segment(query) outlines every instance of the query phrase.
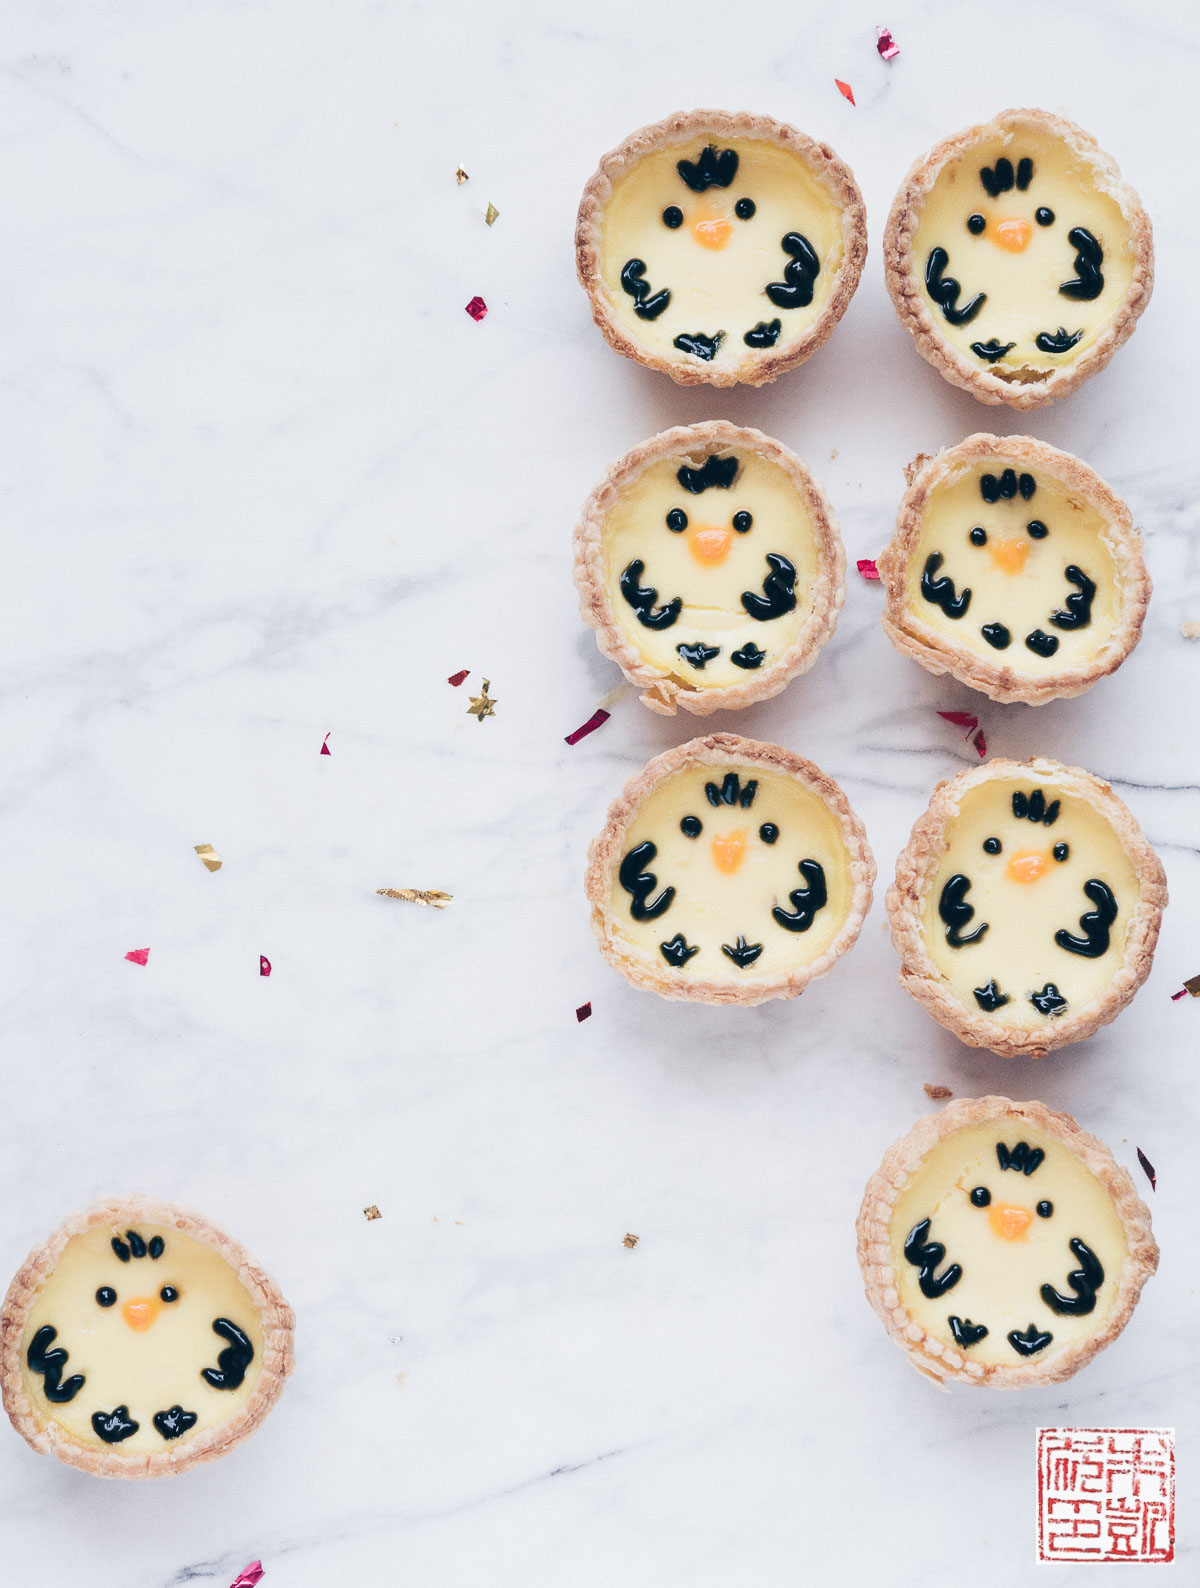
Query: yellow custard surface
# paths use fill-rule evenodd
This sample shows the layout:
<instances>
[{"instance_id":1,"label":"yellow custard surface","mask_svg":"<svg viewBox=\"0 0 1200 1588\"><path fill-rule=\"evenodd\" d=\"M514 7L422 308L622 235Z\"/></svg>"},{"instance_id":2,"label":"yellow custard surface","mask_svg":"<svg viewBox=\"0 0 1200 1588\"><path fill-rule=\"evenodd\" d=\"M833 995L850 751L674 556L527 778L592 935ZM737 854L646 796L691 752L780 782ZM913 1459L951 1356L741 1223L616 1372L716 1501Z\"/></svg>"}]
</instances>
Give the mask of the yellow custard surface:
<instances>
[{"instance_id":1,"label":"yellow custard surface","mask_svg":"<svg viewBox=\"0 0 1200 1588\"><path fill-rule=\"evenodd\" d=\"M676 474L687 458L660 459L622 490L607 512L602 530L604 586L611 611L625 641L643 660L690 690L712 690L744 683L774 666L796 639L811 610L810 590L819 566L809 507L779 464L741 450L737 475L729 488L711 487L696 495L681 487ZM796 569L794 610L762 622L751 617L740 600L744 590L761 594L770 569L766 553L783 554ZM620 590L621 575L635 559L644 563L638 585L657 589L659 607L678 597L684 602L678 619L665 630L645 627ZM720 653L698 670L680 658L677 645L697 642L720 647ZM749 642L767 653L757 670L738 667L730 657ZM677 508L687 514L688 528L678 533L667 527L666 515ZM744 534L733 529L734 516L747 511L754 522ZM717 560L705 555L714 533L727 550Z\"/></svg>"},{"instance_id":2,"label":"yellow custard surface","mask_svg":"<svg viewBox=\"0 0 1200 1588\"><path fill-rule=\"evenodd\" d=\"M228 1420L246 1402L261 1369L264 1343L258 1309L233 1269L215 1250L170 1227L138 1226L138 1232L148 1244L155 1235L164 1241L163 1255L120 1261L109 1243L124 1230L104 1224L72 1238L32 1303L22 1339L22 1369L26 1394L39 1422L56 1425L78 1443L102 1449L141 1454L167 1451ZM70 1401L57 1405L45 1397L42 1375L31 1371L26 1358L30 1342L44 1324L57 1331L50 1349L68 1352L61 1378L83 1373L86 1382ZM226 1318L249 1336L255 1354L238 1389L217 1389L201 1377L203 1368L218 1368L218 1356L230 1344L211 1327L217 1318ZM97 1410L108 1413L123 1405L139 1430L116 1444L105 1444L94 1431L90 1419ZM176 1439L165 1440L153 1425L153 1415L178 1405L198 1416L195 1425ZM117 1291L116 1304L102 1308L95 1298L101 1286ZM178 1300L162 1303L159 1292L166 1285L178 1291ZM140 1322L152 1314L149 1326L132 1327L125 1308Z\"/></svg>"},{"instance_id":3,"label":"yellow custard surface","mask_svg":"<svg viewBox=\"0 0 1200 1588\"><path fill-rule=\"evenodd\" d=\"M986 293L986 302L969 322L953 326L923 283L929 312L939 333L974 364L1001 377L1034 379L1070 364L1094 346L1130 287L1134 265L1129 226L1117 202L1099 186L1100 175L1093 163L1046 130L1019 127L972 146L941 169L921 209L913 239L913 269L923 282L930 251L941 247L949 255L944 274L961 284L957 307L964 308L977 293ZM1059 286L1075 277L1076 248L1068 236L1075 227L1087 229L1103 247L1103 291L1089 302L1059 293ZM1015 166L1022 157L1034 161L1034 175L1025 192L1013 187L992 198L979 179L982 167L993 168L1002 155ZM1037 349L1036 336L1060 330L1084 333L1068 353L1050 354ZM1014 347L994 364L973 354L970 344L994 340ZM1020 222L1028 228L1028 243L1018 251L1002 245L998 238L1025 234ZM975 236L966 224L973 213L985 217L985 229ZM1050 209L1055 218L1049 226L1037 224L1038 208Z\"/></svg>"},{"instance_id":4,"label":"yellow custard surface","mask_svg":"<svg viewBox=\"0 0 1200 1588\"><path fill-rule=\"evenodd\" d=\"M604 213L600 251L601 271L615 316L637 342L670 359L681 356L672 343L679 334L725 334L713 362L726 365L758 356L742 339L757 324L780 319L783 329L770 354L778 353L802 337L824 309L844 254L841 210L801 157L771 142L738 139L718 146L735 148L739 158L737 174L729 188L711 187L703 193L692 192L677 172L679 159L698 160L707 140L651 151L616 179ZM809 306L781 310L766 295L767 284L783 281L791 257L782 250L781 238L794 231L807 238L821 263ZM621 283L621 271L630 259L642 259L651 291L670 289L670 303L654 320L641 320ZM664 209L673 206L683 211L683 225L671 230L662 220ZM753 201L756 211L747 221L737 218L734 205L745 197Z\"/></svg>"},{"instance_id":5,"label":"yellow custard surface","mask_svg":"<svg viewBox=\"0 0 1200 1588\"><path fill-rule=\"evenodd\" d=\"M1134 868L1110 822L1084 798L1062 794L1048 777L1032 772L1017 779L995 778L969 788L944 831L945 848L924 903L924 932L929 956L955 998L978 1017L1004 1027L1043 1028L1061 1016L1040 1013L1028 998L1051 982L1068 1002L1063 1014L1075 1014L1101 994L1122 962L1124 943L1139 895ZM1119 906L1106 952L1093 959L1061 948L1054 938L1060 928L1080 937L1080 916L1095 909L1083 886L1092 878L1105 882ZM964 897L975 913L960 931L966 937L985 921L989 927L978 940L952 948L938 910L944 886L957 873L972 881ZM1041 789L1047 804L1060 800L1060 815L1051 827L1013 815L1012 795ZM982 1010L973 993L994 979L1011 1001L989 1013ZM1011 867L1039 872L1032 880L1015 880ZM1001 840L1001 852L989 855L982 846L992 837ZM1062 842L1069 848L1065 861L1055 860L1053 849Z\"/></svg>"},{"instance_id":6,"label":"yellow custard surface","mask_svg":"<svg viewBox=\"0 0 1200 1588\"><path fill-rule=\"evenodd\" d=\"M710 804L704 787L710 782L720 788L730 768L693 766L671 774L649 793L630 821L622 847L622 857L647 840L657 852L641 866L655 876L658 884L647 897L650 904L669 886L677 891L668 909L654 920L637 922L630 913L631 897L614 872L609 904L620 940L662 969L666 964L659 945L679 934L700 951L671 973L685 980L731 980L753 984L810 963L827 949L847 919L852 898L849 859L838 818L821 797L784 773L748 766L735 768L742 785L758 782L752 806ZM816 860L823 868L828 901L805 931L791 931L777 924L771 913L775 905L791 913L790 891L809 887L797 866L802 859ZM741 968L722 952L722 944L736 945L739 935L764 949L753 963ZM688 816L699 818L703 829L697 838L686 837L679 824ZM778 838L770 844L759 835L764 823L778 827Z\"/></svg>"},{"instance_id":7,"label":"yellow custard surface","mask_svg":"<svg viewBox=\"0 0 1200 1588\"><path fill-rule=\"evenodd\" d=\"M1129 1243L1111 1195L1090 1170L1054 1136L1038 1131L1020 1119L1002 1116L949 1134L922 1160L897 1198L890 1226L891 1252L901 1303L923 1330L978 1364L1014 1366L1041 1364L1102 1330L1111 1316ZM1081 1265L1069 1241L1082 1239L1105 1271L1091 1313L1058 1314L1041 1297L1043 1283L1070 1300L1076 1295L1066 1278ZM919 1286L919 1269L906 1258L904 1248L909 1232L926 1219L931 1222L924 1239L944 1245L945 1256L933 1272L939 1278L955 1262L962 1267L962 1277L937 1300L925 1296ZM1012 1148L1022 1141L1046 1155L1031 1175L999 1167L996 1143ZM1010 1331L1026 1332L1031 1326L1052 1336L1052 1342L1031 1356L1022 1356L1007 1339ZM965 1349L956 1344L948 1320L951 1315L987 1328L988 1334ZM985 1207L974 1206L969 1195L975 1187L987 1188L992 1201ZM1047 1218L1037 1215L1037 1205L1048 1200L1053 1210Z\"/></svg>"},{"instance_id":8,"label":"yellow custard surface","mask_svg":"<svg viewBox=\"0 0 1200 1588\"><path fill-rule=\"evenodd\" d=\"M1122 593L1106 519L1080 492L1044 471L1002 457L963 465L949 473L929 494L916 547L906 570L906 607L912 618L991 664L1030 680L1089 664L1108 645L1121 618ZM950 577L958 594L971 590L967 613L955 620L921 594L922 575L931 554L943 556L934 578ZM1097 586L1087 627L1060 630L1051 619L1080 588L1065 576L1068 566L1078 567ZM985 473L998 476L1006 469L1035 477L1035 495L984 502L979 481ZM1039 655L1025 644L1025 636L1037 629L1058 639L1058 649L1050 656ZM1001 651L986 642L982 628L1000 622L1011 631L1011 643ZM1030 521L1045 524L1049 534L1038 539L1027 532ZM969 537L975 527L986 531L987 544L975 546Z\"/></svg>"}]
</instances>

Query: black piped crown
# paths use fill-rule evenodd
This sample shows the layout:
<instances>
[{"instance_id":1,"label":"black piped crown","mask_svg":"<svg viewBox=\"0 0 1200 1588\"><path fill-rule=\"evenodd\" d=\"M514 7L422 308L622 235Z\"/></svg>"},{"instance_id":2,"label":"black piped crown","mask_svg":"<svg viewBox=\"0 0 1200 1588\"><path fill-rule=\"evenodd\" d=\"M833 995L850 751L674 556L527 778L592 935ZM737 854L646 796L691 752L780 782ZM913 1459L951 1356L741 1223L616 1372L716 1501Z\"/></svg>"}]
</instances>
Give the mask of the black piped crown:
<instances>
[{"instance_id":1,"label":"black piped crown","mask_svg":"<svg viewBox=\"0 0 1200 1588\"><path fill-rule=\"evenodd\" d=\"M1019 790L1012 794L1012 808L1014 816L1019 819L1025 819L1048 826L1054 825L1060 813L1061 801L1056 799L1048 804L1041 788L1036 788L1027 795Z\"/></svg>"},{"instance_id":2,"label":"black piped crown","mask_svg":"<svg viewBox=\"0 0 1200 1588\"><path fill-rule=\"evenodd\" d=\"M1013 1169L1027 1176L1032 1175L1046 1157L1042 1148L1032 1148L1023 1140L1010 1149L1002 1142L997 1142L996 1147L997 1158L1001 1170Z\"/></svg>"},{"instance_id":3,"label":"black piped crown","mask_svg":"<svg viewBox=\"0 0 1200 1588\"><path fill-rule=\"evenodd\" d=\"M111 1241L112 1249L120 1261L127 1263L133 1258L143 1258L147 1256L156 1261L164 1252L165 1244L162 1236L152 1236L148 1243L136 1230L126 1230L124 1240L119 1236L114 1236Z\"/></svg>"},{"instance_id":4,"label":"black piped crown","mask_svg":"<svg viewBox=\"0 0 1200 1588\"><path fill-rule=\"evenodd\" d=\"M681 159L677 163L677 170L688 187L696 192L703 192L712 186L728 188L735 179L739 163L739 156L734 149L718 150L713 143L704 148L696 162Z\"/></svg>"},{"instance_id":5,"label":"black piped crown","mask_svg":"<svg viewBox=\"0 0 1200 1588\"><path fill-rule=\"evenodd\" d=\"M713 807L718 807L722 804L731 805L739 805L746 810L752 806L757 790L757 780L749 780L743 785L738 774L732 771L727 773L720 786L713 782L706 783L705 790L708 801Z\"/></svg>"},{"instance_id":6,"label":"black piped crown","mask_svg":"<svg viewBox=\"0 0 1200 1588\"><path fill-rule=\"evenodd\" d=\"M684 465L677 470L677 478L681 486L691 494L699 494L711 487L729 488L735 479L739 465L737 456L720 457L710 454L699 469Z\"/></svg>"}]
</instances>

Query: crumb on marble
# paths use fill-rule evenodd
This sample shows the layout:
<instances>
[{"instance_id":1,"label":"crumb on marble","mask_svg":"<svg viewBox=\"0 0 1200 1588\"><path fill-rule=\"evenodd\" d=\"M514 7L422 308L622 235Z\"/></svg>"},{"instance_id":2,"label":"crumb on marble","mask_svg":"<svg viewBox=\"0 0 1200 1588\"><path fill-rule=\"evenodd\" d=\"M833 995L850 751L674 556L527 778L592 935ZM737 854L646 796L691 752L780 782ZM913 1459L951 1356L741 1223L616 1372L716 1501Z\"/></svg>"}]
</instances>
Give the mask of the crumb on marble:
<instances>
[{"instance_id":1,"label":"crumb on marble","mask_svg":"<svg viewBox=\"0 0 1200 1588\"><path fill-rule=\"evenodd\" d=\"M924 1083L924 1091L931 1100L940 1101L952 1098L954 1094L950 1088L940 1084Z\"/></svg>"},{"instance_id":2,"label":"crumb on marble","mask_svg":"<svg viewBox=\"0 0 1200 1588\"><path fill-rule=\"evenodd\" d=\"M638 1244L640 1237L635 1234L630 1233L626 1233L622 1243L624 1247L632 1249Z\"/></svg>"},{"instance_id":3,"label":"crumb on marble","mask_svg":"<svg viewBox=\"0 0 1200 1588\"><path fill-rule=\"evenodd\" d=\"M373 1204L363 1209L365 1217L369 1221L377 1220L382 1217L380 1210L376 1205Z\"/></svg>"},{"instance_id":4,"label":"crumb on marble","mask_svg":"<svg viewBox=\"0 0 1200 1588\"><path fill-rule=\"evenodd\" d=\"M1187 620L1182 623L1181 628L1181 633L1186 639L1193 640L1200 639L1200 620Z\"/></svg>"}]
</instances>

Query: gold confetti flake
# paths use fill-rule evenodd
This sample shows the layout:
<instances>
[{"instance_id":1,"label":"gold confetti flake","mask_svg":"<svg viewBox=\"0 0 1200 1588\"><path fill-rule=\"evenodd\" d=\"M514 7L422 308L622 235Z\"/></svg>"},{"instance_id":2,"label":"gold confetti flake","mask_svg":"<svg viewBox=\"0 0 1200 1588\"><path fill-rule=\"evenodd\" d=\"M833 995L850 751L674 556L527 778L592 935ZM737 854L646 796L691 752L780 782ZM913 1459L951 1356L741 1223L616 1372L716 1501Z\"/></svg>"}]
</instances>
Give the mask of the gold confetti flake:
<instances>
[{"instance_id":1,"label":"gold confetti flake","mask_svg":"<svg viewBox=\"0 0 1200 1588\"><path fill-rule=\"evenodd\" d=\"M469 180L467 171L460 165L456 169L456 178L457 184L461 186Z\"/></svg>"},{"instance_id":2,"label":"gold confetti flake","mask_svg":"<svg viewBox=\"0 0 1200 1588\"><path fill-rule=\"evenodd\" d=\"M195 851L210 872L217 872L223 864L213 847L209 844L194 845Z\"/></svg>"},{"instance_id":3,"label":"gold confetti flake","mask_svg":"<svg viewBox=\"0 0 1200 1588\"><path fill-rule=\"evenodd\" d=\"M485 213L485 220L487 225L491 227L499 216L499 212L495 205L489 201Z\"/></svg>"},{"instance_id":4,"label":"gold confetti flake","mask_svg":"<svg viewBox=\"0 0 1200 1588\"><path fill-rule=\"evenodd\" d=\"M453 897L450 893L437 890L381 888L376 890L377 894L386 897L433 907L439 909L444 909Z\"/></svg>"},{"instance_id":5,"label":"gold confetti flake","mask_svg":"<svg viewBox=\"0 0 1200 1588\"><path fill-rule=\"evenodd\" d=\"M632 1249L638 1244L640 1237L635 1234L630 1233L626 1233L622 1243L624 1247Z\"/></svg>"},{"instance_id":6,"label":"gold confetti flake","mask_svg":"<svg viewBox=\"0 0 1200 1588\"><path fill-rule=\"evenodd\" d=\"M924 1083L924 1091L931 1100L942 1101L954 1097L951 1089L943 1085L938 1084Z\"/></svg>"},{"instance_id":7,"label":"gold confetti flake","mask_svg":"<svg viewBox=\"0 0 1200 1588\"><path fill-rule=\"evenodd\" d=\"M371 1205L363 1209L365 1217L369 1221L379 1220L382 1216L380 1210L376 1205Z\"/></svg>"},{"instance_id":8,"label":"gold confetti flake","mask_svg":"<svg viewBox=\"0 0 1200 1588\"><path fill-rule=\"evenodd\" d=\"M1195 640L1200 639L1200 621L1196 620L1187 620L1181 626L1181 632L1184 637L1190 640Z\"/></svg>"},{"instance_id":9,"label":"gold confetti flake","mask_svg":"<svg viewBox=\"0 0 1200 1588\"><path fill-rule=\"evenodd\" d=\"M485 678L482 683L482 691L480 696L472 697L468 709L468 714L476 716L477 720L481 723L495 712L496 700L489 696L490 681Z\"/></svg>"}]
</instances>

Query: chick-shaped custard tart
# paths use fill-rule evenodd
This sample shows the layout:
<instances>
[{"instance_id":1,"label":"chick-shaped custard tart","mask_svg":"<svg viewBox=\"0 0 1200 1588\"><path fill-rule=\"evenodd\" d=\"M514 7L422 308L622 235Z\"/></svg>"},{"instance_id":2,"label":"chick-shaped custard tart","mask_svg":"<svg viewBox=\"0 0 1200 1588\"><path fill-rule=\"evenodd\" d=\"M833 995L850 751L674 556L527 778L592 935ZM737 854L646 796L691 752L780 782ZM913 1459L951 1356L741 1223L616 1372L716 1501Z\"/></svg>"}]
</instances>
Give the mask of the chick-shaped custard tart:
<instances>
[{"instance_id":1,"label":"chick-shaped custard tart","mask_svg":"<svg viewBox=\"0 0 1200 1588\"><path fill-rule=\"evenodd\" d=\"M869 1301L917 1371L944 1387L949 1380L1002 1389L1056 1383L1072 1375L1122 1331L1159 1259L1148 1210L1107 1147L1070 1118L1037 1102L1017 1103L995 1096L954 1101L939 1113L923 1117L886 1155L867 1186L858 1221L858 1254Z\"/></svg>"},{"instance_id":2,"label":"chick-shaped custard tart","mask_svg":"<svg viewBox=\"0 0 1200 1588\"><path fill-rule=\"evenodd\" d=\"M901 957L900 984L941 1023L966 1043L1008 1056L1038 1056L1090 1035L1124 1009L1149 972L1167 892L1163 868L1128 809L1103 782L1085 771L1039 757L1022 762L997 758L939 785L897 862L896 880L886 896L893 941Z\"/></svg>"},{"instance_id":3,"label":"chick-shaped custard tart","mask_svg":"<svg viewBox=\"0 0 1200 1588\"><path fill-rule=\"evenodd\" d=\"M1135 192L1122 180L1117 166L1080 127L1042 110L1018 108L946 139L913 166L895 198L885 233L885 273L893 304L922 354L945 378L983 401L1028 409L1065 395L1105 365L1132 332L1154 286L1151 224Z\"/></svg>"},{"instance_id":4,"label":"chick-shaped custard tart","mask_svg":"<svg viewBox=\"0 0 1200 1588\"><path fill-rule=\"evenodd\" d=\"M275 1403L293 1364L293 1314L277 1287L243 1247L201 1216L170 1205L134 1197L104 1201L67 1220L33 1251L13 1281L0 1311L0 1387L10 1420L32 1447L98 1476L142 1479L170 1475L224 1454L256 1429Z\"/></svg>"},{"instance_id":5,"label":"chick-shaped custard tart","mask_svg":"<svg viewBox=\"0 0 1200 1588\"><path fill-rule=\"evenodd\" d=\"M875 867L862 825L839 786L812 763L776 745L723 734L693 740L652 760L625 788L610 808L605 828L591 844L586 882L592 923L603 956L635 985L667 997L719 1004L751 1004L798 995L854 944L871 901Z\"/></svg>"},{"instance_id":6,"label":"chick-shaped custard tart","mask_svg":"<svg viewBox=\"0 0 1200 1588\"><path fill-rule=\"evenodd\" d=\"M893 644L932 673L947 673L998 701L1036 703L1079 694L1119 667L1139 640L1151 586L1143 558L1141 537L1124 502L1078 458L1029 438L977 434L933 457L919 456L910 467L895 534L878 564L887 597L882 623Z\"/></svg>"},{"instance_id":7,"label":"chick-shaped custard tart","mask_svg":"<svg viewBox=\"0 0 1200 1588\"><path fill-rule=\"evenodd\" d=\"M597 324L613 349L684 384L762 384L804 361L827 340L855 292L866 253L865 208L851 171L830 148L770 117L703 110L679 114L638 130L604 158L583 192L576 229L577 270Z\"/></svg>"},{"instance_id":8,"label":"chick-shaped custard tart","mask_svg":"<svg viewBox=\"0 0 1200 1588\"><path fill-rule=\"evenodd\" d=\"M835 519L822 489L792 452L759 432L719 421L671 429L636 447L613 465L588 499L575 535L575 573L583 619L596 631L599 646L643 692L642 701L656 712L672 714L679 706L695 714L744 706L775 695L809 666L832 633L844 600L845 558Z\"/></svg>"}]
</instances>

